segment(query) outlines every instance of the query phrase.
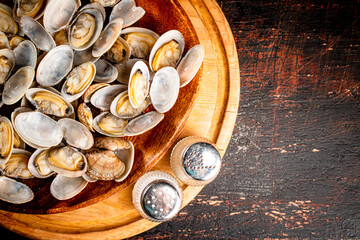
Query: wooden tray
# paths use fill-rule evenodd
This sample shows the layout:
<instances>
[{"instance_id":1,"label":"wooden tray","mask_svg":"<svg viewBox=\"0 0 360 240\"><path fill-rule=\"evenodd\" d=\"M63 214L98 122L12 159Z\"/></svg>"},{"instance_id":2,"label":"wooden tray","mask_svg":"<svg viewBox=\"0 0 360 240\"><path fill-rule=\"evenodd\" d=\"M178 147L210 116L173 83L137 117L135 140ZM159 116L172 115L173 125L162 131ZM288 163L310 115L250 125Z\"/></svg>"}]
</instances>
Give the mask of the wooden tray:
<instances>
[{"instance_id":1,"label":"wooden tray","mask_svg":"<svg viewBox=\"0 0 360 240\"><path fill-rule=\"evenodd\" d=\"M204 136L215 142L222 156L225 152L232 133L238 108L240 88L240 76L237 55L234 40L229 26L217 3L211 0L178 0L195 28L201 44L205 46L206 54L203 66L202 79L199 90L198 96L195 101L193 109L183 130L177 140L186 136L195 135ZM68 212L42 215L36 214L21 214L4 211L0 211L0 222L3 227L22 235L37 239L120 239L136 235L158 225L141 218L134 208L131 202L131 192L134 185L129 185L125 189L98 203L82 208ZM203 189L182 185L184 192L183 207L187 204ZM152 170L161 170L172 173L169 164L169 158L170 150L173 145L172 143L170 148Z\"/></svg>"}]
</instances>

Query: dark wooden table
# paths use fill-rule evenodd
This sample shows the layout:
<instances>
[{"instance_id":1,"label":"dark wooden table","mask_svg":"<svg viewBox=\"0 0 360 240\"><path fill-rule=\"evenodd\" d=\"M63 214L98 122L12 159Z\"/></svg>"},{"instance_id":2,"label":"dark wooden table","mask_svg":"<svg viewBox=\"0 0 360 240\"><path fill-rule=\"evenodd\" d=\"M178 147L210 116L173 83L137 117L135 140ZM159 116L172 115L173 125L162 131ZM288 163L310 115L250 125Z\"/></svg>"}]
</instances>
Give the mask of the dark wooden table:
<instances>
[{"instance_id":1,"label":"dark wooden table","mask_svg":"<svg viewBox=\"0 0 360 240\"><path fill-rule=\"evenodd\" d=\"M360 238L360 50L360 3L356 1L294 1L218 0L231 26L237 45L241 75L241 96L238 117L231 141L224 159L221 173L217 179L206 187L176 218L131 239L200 239L295 238L337 239ZM20 239L17 235L10 233L9 239ZM1 229L2 236L9 231Z\"/></svg>"}]
</instances>

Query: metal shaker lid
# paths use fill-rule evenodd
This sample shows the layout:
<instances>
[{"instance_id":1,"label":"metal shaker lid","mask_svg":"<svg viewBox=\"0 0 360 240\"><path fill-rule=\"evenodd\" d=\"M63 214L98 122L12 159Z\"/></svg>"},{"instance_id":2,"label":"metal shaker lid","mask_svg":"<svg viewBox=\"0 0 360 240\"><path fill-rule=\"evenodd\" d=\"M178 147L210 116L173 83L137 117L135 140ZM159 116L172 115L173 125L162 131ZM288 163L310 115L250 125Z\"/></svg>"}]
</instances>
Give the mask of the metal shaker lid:
<instances>
[{"instance_id":1,"label":"metal shaker lid","mask_svg":"<svg viewBox=\"0 0 360 240\"><path fill-rule=\"evenodd\" d=\"M151 221L162 222L170 219L174 217L179 211L181 207L182 199L182 190L179 184L175 178L171 175L167 173L160 171L152 171L142 176L135 185L133 191L133 203L138 212L144 217Z\"/></svg>"}]
</instances>

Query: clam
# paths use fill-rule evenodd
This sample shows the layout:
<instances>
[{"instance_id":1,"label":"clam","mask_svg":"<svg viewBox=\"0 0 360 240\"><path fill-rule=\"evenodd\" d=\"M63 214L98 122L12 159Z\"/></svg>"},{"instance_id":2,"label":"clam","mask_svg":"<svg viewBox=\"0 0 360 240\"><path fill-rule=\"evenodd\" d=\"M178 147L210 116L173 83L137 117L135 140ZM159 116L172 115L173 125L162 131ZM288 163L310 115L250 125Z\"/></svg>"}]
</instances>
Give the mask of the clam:
<instances>
[{"instance_id":1,"label":"clam","mask_svg":"<svg viewBox=\"0 0 360 240\"><path fill-rule=\"evenodd\" d=\"M149 85L150 75L149 70L146 64L142 61L137 61L134 65L131 71L130 75L128 91L129 97L130 102L133 107L137 109L138 108L142 105L146 98L148 94L149 89Z\"/></svg>"},{"instance_id":2,"label":"clam","mask_svg":"<svg viewBox=\"0 0 360 240\"><path fill-rule=\"evenodd\" d=\"M133 0L122 0L122 1L115 5L112 10L110 16L110 21L117 18L122 18L124 21L123 26L124 28L129 26L133 24L139 20L145 14L145 10L141 7L137 7L135 1Z\"/></svg>"},{"instance_id":3,"label":"clam","mask_svg":"<svg viewBox=\"0 0 360 240\"><path fill-rule=\"evenodd\" d=\"M3 84L7 78L8 78L11 73L11 72L15 65L15 56L14 52L8 49L1 49L0 52L0 84Z\"/></svg>"},{"instance_id":4,"label":"clam","mask_svg":"<svg viewBox=\"0 0 360 240\"><path fill-rule=\"evenodd\" d=\"M112 85L101 88L92 94L92 95L90 99L91 104L97 108L98 108L103 111L109 111L112 102L116 96L127 89L127 86L119 84L115 84L117 85Z\"/></svg>"},{"instance_id":5,"label":"clam","mask_svg":"<svg viewBox=\"0 0 360 240\"><path fill-rule=\"evenodd\" d=\"M74 66L78 66L86 62L91 62L95 63L99 58L100 57L93 57L92 54L92 47L90 47L84 50L78 51L74 51Z\"/></svg>"},{"instance_id":6,"label":"clam","mask_svg":"<svg viewBox=\"0 0 360 240\"><path fill-rule=\"evenodd\" d=\"M4 176L0 176L0 199L4 201L16 204L20 204L28 202L32 200L34 196L33 192L29 187L22 183L16 181L10 178Z\"/></svg>"},{"instance_id":7,"label":"clam","mask_svg":"<svg viewBox=\"0 0 360 240\"><path fill-rule=\"evenodd\" d=\"M116 117L110 113L106 112L103 113L94 118L93 122L93 126L94 128L97 132L106 136L113 137L123 137L124 135L123 131L128 122L129 121L119 118Z\"/></svg>"},{"instance_id":8,"label":"clam","mask_svg":"<svg viewBox=\"0 0 360 240\"><path fill-rule=\"evenodd\" d=\"M51 35L43 28L41 24L32 18L26 16L22 16L20 20L20 24L24 32L31 40L36 46L38 48L43 51L48 52L52 49L56 47L56 45Z\"/></svg>"},{"instance_id":9,"label":"clam","mask_svg":"<svg viewBox=\"0 0 360 240\"><path fill-rule=\"evenodd\" d=\"M16 115L14 122L14 127L19 135L26 143L35 148L39 149L43 149L58 145L61 141L63 137L63 132L61 128L58 123L49 117L42 113L38 112L23 112Z\"/></svg>"},{"instance_id":10,"label":"clam","mask_svg":"<svg viewBox=\"0 0 360 240\"><path fill-rule=\"evenodd\" d=\"M121 34L130 48L131 52L131 53L134 57L139 58L145 59L149 57L151 51L155 43L159 37L159 35L153 31L150 30L145 28L133 27L132 27L124 29L121 33Z\"/></svg>"},{"instance_id":11,"label":"clam","mask_svg":"<svg viewBox=\"0 0 360 240\"><path fill-rule=\"evenodd\" d=\"M52 182L50 187L50 191L51 193L56 199L61 200L66 200L71 198L75 196L79 193L87 186L88 182L82 177L67 177L60 174L58 174Z\"/></svg>"},{"instance_id":12,"label":"clam","mask_svg":"<svg viewBox=\"0 0 360 240\"><path fill-rule=\"evenodd\" d=\"M14 19L18 21L20 17L27 16L33 18L37 21L43 15L47 4L50 0L15 0L14 3L14 8L13 13Z\"/></svg>"},{"instance_id":13,"label":"clam","mask_svg":"<svg viewBox=\"0 0 360 240\"><path fill-rule=\"evenodd\" d=\"M49 149L45 150L37 149L31 156L28 163L28 168L29 170L32 174L33 175L38 178L46 178L54 174L54 171L50 169L46 161L46 159Z\"/></svg>"},{"instance_id":14,"label":"clam","mask_svg":"<svg viewBox=\"0 0 360 240\"><path fill-rule=\"evenodd\" d=\"M95 82L106 83L110 83L116 80L116 79L118 75L118 71L113 65L106 61L104 60L100 59L95 62L96 72L96 74L94 80Z\"/></svg>"},{"instance_id":15,"label":"clam","mask_svg":"<svg viewBox=\"0 0 360 240\"><path fill-rule=\"evenodd\" d=\"M180 81L179 76L177 70L172 67L165 67L156 72L150 90L150 95L151 101L155 109L160 113L164 113L168 111L172 108L176 101L179 93Z\"/></svg>"},{"instance_id":16,"label":"clam","mask_svg":"<svg viewBox=\"0 0 360 240\"><path fill-rule=\"evenodd\" d=\"M102 11L98 8L88 8L80 10L78 14L72 21L69 27L68 32L68 37L69 43L72 48L76 50L84 50L93 45L98 38L101 32L103 25L104 20Z\"/></svg>"},{"instance_id":17,"label":"clam","mask_svg":"<svg viewBox=\"0 0 360 240\"><path fill-rule=\"evenodd\" d=\"M5 163L10 157L11 153L13 149L14 141L14 134L13 136L14 131L11 123L9 119L5 117L0 117L0 164Z\"/></svg>"},{"instance_id":18,"label":"clam","mask_svg":"<svg viewBox=\"0 0 360 240\"><path fill-rule=\"evenodd\" d=\"M122 150L131 148L131 142L118 137L107 137L101 136L103 137L97 137L94 139L94 143L93 147L101 149L112 150L110 151Z\"/></svg>"},{"instance_id":19,"label":"clam","mask_svg":"<svg viewBox=\"0 0 360 240\"><path fill-rule=\"evenodd\" d=\"M197 45L193 47L192 47L182 59L177 67L177 69L180 79L180 87L183 87L187 85L195 76L199 70L203 61L204 57L204 47L201 45Z\"/></svg>"},{"instance_id":20,"label":"clam","mask_svg":"<svg viewBox=\"0 0 360 240\"><path fill-rule=\"evenodd\" d=\"M62 45L55 48L48 53L41 61L38 67L36 75L36 79L39 84L43 86L53 86L57 84L69 73L72 68L73 62L73 52L70 46Z\"/></svg>"},{"instance_id":21,"label":"clam","mask_svg":"<svg viewBox=\"0 0 360 240\"><path fill-rule=\"evenodd\" d=\"M64 138L67 144L76 148L84 150L90 149L93 145L94 144L94 140L92 135L88 128L81 123L75 120L67 118L63 118L58 121L58 124L62 127L64 134Z\"/></svg>"},{"instance_id":22,"label":"clam","mask_svg":"<svg viewBox=\"0 0 360 240\"><path fill-rule=\"evenodd\" d=\"M31 153L25 150L21 149L13 149L13 150L10 157L6 162L1 165L0 171L6 176L16 178L20 178L25 179L32 178L33 176L29 170L28 167L28 162L31 155Z\"/></svg>"},{"instance_id":23,"label":"clam","mask_svg":"<svg viewBox=\"0 0 360 240\"><path fill-rule=\"evenodd\" d=\"M82 175L86 171L87 165L86 157L80 152L74 148L67 146L59 147L50 149L47 155L46 160L49 167L56 172L63 175L67 177L78 177Z\"/></svg>"},{"instance_id":24,"label":"clam","mask_svg":"<svg viewBox=\"0 0 360 240\"><path fill-rule=\"evenodd\" d=\"M105 55L105 59L109 61L114 63L118 63L123 62L128 60L131 54L131 51L129 46L125 40L123 38L119 37L118 37L115 42L111 47L109 51L107 51Z\"/></svg>"},{"instance_id":25,"label":"clam","mask_svg":"<svg viewBox=\"0 0 360 240\"><path fill-rule=\"evenodd\" d=\"M118 64L115 64L114 67L117 68L118 72L118 76L116 80L121 83L127 85L129 81L131 71L135 63L141 60L142 59L138 59L134 58L135 59L129 59Z\"/></svg>"},{"instance_id":26,"label":"clam","mask_svg":"<svg viewBox=\"0 0 360 240\"><path fill-rule=\"evenodd\" d=\"M95 2L100 4L105 7L112 7L120 1L121 0L91 0L91 2Z\"/></svg>"},{"instance_id":27,"label":"clam","mask_svg":"<svg viewBox=\"0 0 360 240\"><path fill-rule=\"evenodd\" d=\"M55 93L49 90L47 90L43 88L30 88L26 93L25 95L29 102L42 112L48 115L53 115L57 117L69 117L74 114L74 109L72 105L58 94Z\"/></svg>"},{"instance_id":28,"label":"clam","mask_svg":"<svg viewBox=\"0 0 360 240\"><path fill-rule=\"evenodd\" d=\"M5 33L6 34L16 34L18 31L18 26L14 19L13 18L12 13L12 9L5 5L0 3L0 31Z\"/></svg>"},{"instance_id":29,"label":"clam","mask_svg":"<svg viewBox=\"0 0 360 240\"><path fill-rule=\"evenodd\" d=\"M162 35L156 42L151 51L149 61L151 69L156 72L163 67L170 66L175 68L181 58L184 48L185 44L183 35L179 31L175 30L170 30Z\"/></svg>"},{"instance_id":30,"label":"clam","mask_svg":"<svg viewBox=\"0 0 360 240\"><path fill-rule=\"evenodd\" d=\"M25 40L23 37L19 36L15 36L17 35L13 36L9 41L9 44L11 49L15 49L21 42Z\"/></svg>"},{"instance_id":31,"label":"clam","mask_svg":"<svg viewBox=\"0 0 360 240\"><path fill-rule=\"evenodd\" d=\"M117 18L108 23L108 24L105 28L101 33L99 37L94 44L92 51L92 55L95 57L99 57L101 56L111 48L119 36L122 28L123 22L122 18Z\"/></svg>"},{"instance_id":32,"label":"clam","mask_svg":"<svg viewBox=\"0 0 360 240\"><path fill-rule=\"evenodd\" d=\"M99 180L113 180L118 178L124 173L125 169L125 165L122 160L117 157L113 151L107 150L100 150L98 149L93 151L86 154L86 157L88 161L88 166L87 170L85 174L92 179Z\"/></svg>"},{"instance_id":33,"label":"clam","mask_svg":"<svg viewBox=\"0 0 360 240\"><path fill-rule=\"evenodd\" d=\"M95 83L97 84L92 84L84 93L81 98L82 98L82 99L85 103L89 103L92 96L96 91L107 86L109 86L109 84L105 83Z\"/></svg>"},{"instance_id":34,"label":"clam","mask_svg":"<svg viewBox=\"0 0 360 240\"><path fill-rule=\"evenodd\" d=\"M92 3L87 4L78 12L80 13L84 11L85 10L91 9L95 9L98 10L101 14L104 21L105 21L106 17L106 13L105 9L101 4L94 2Z\"/></svg>"},{"instance_id":35,"label":"clam","mask_svg":"<svg viewBox=\"0 0 360 240\"><path fill-rule=\"evenodd\" d=\"M150 103L150 101L147 97L147 99L143 101L142 105L138 108L137 109L132 106L129 99L128 91L126 91L121 93L115 98L111 104L110 108L110 112L115 116L117 117L126 119L133 118L139 115L147 108Z\"/></svg>"},{"instance_id":36,"label":"clam","mask_svg":"<svg viewBox=\"0 0 360 240\"><path fill-rule=\"evenodd\" d=\"M115 151L116 156L121 159L124 163L125 165L125 169L122 175L115 179L116 182L120 182L126 179L126 178L130 173L133 166L135 154L135 151L133 143L129 140L127 140L127 141L130 146L129 148L119 148L116 150Z\"/></svg>"},{"instance_id":37,"label":"clam","mask_svg":"<svg viewBox=\"0 0 360 240\"><path fill-rule=\"evenodd\" d=\"M124 136L132 136L139 135L153 128L158 124L159 124L164 117L164 114L156 112L157 111L153 111L147 113L143 115L141 115L131 120L126 126L123 131Z\"/></svg>"},{"instance_id":38,"label":"clam","mask_svg":"<svg viewBox=\"0 0 360 240\"><path fill-rule=\"evenodd\" d=\"M86 62L73 69L68 76L62 87L61 92L62 96L67 100L70 102L72 102L81 97L82 95L87 89L91 84L96 74L96 68L93 62Z\"/></svg>"},{"instance_id":39,"label":"clam","mask_svg":"<svg viewBox=\"0 0 360 240\"><path fill-rule=\"evenodd\" d=\"M34 68L35 69L37 61L37 51L35 46L32 42L28 40L24 40L13 50L15 55L15 68L16 70L22 67L26 66L30 66Z\"/></svg>"},{"instance_id":40,"label":"clam","mask_svg":"<svg viewBox=\"0 0 360 240\"><path fill-rule=\"evenodd\" d=\"M62 45L69 45L68 38L68 33L66 29L63 29L59 31L54 33L53 36L55 42L57 46Z\"/></svg>"},{"instance_id":41,"label":"clam","mask_svg":"<svg viewBox=\"0 0 360 240\"><path fill-rule=\"evenodd\" d=\"M21 149L25 149L26 147L25 143L19 136L16 131L13 131L14 135L14 140L13 147L16 148Z\"/></svg>"},{"instance_id":42,"label":"clam","mask_svg":"<svg viewBox=\"0 0 360 240\"><path fill-rule=\"evenodd\" d=\"M57 32L67 27L81 3L79 0L64 0L60 1L50 1L47 6L45 10L43 19L44 25L45 28L50 32Z\"/></svg>"},{"instance_id":43,"label":"clam","mask_svg":"<svg viewBox=\"0 0 360 240\"><path fill-rule=\"evenodd\" d=\"M0 49L10 49L10 44L8 38L5 34L6 33L0 32Z\"/></svg>"},{"instance_id":44,"label":"clam","mask_svg":"<svg viewBox=\"0 0 360 240\"><path fill-rule=\"evenodd\" d=\"M85 103L81 103L78 107L77 111L77 115L80 122L91 131L94 132L93 126L92 123L93 119L93 115L91 110Z\"/></svg>"},{"instance_id":45,"label":"clam","mask_svg":"<svg viewBox=\"0 0 360 240\"><path fill-rule=\"evenodd\" d=\"M33 81L35 74L34 68L30 66L26 66L21 68L5 82L4 89L2 96L2 99L5 105L11 105L15 103L21 99L24 95L27 89L29 88Z\"/></svg>"}]
</instances>

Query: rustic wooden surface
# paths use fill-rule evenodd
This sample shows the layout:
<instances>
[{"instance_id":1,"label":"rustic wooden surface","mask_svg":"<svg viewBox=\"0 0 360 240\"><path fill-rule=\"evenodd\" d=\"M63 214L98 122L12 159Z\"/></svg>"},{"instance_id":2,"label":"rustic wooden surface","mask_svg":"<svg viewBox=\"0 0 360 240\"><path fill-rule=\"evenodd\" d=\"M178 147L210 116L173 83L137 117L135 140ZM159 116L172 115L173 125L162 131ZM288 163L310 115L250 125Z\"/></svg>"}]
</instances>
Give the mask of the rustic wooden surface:
<instances>
[{"instance_id":1,"label":"rustic wooden surface","mask_svg":"<svg viewBox=\"0 0 360 240\"><path fill-rule=\"evenodd\" d=\"M236 126L224 159L222 171L216 180L210 184L173 220L162 224L131 239L238 239L263 238L358 239L360 235L360 185L359 181L360 169L359 153L360 147L360 121L359 100L360 52L359 3L355 1L293 1L217 0L232 28L237 45L241 72L241 98ZM10 233L12 238L20 239L17 235Z\"/></svg>"}]
</instances>

